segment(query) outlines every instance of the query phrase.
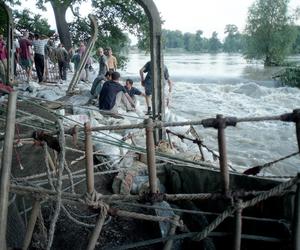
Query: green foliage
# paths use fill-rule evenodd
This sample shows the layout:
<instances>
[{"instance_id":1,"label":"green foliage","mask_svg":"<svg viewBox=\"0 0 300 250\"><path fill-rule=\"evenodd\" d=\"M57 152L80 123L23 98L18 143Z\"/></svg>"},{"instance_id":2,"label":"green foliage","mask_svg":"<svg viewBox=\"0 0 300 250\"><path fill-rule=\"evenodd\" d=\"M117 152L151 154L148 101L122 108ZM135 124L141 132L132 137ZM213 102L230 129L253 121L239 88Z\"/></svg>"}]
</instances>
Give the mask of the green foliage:
<instances>
[{"instance_id":1,"label":"green foliage","mask_svg":"<svg viewBox=\"0 0 300 250\"><path fill-rule=\"evenodd\" d=\"M5 36L7 32L8 22L8 16L6 10L2 8L0 8L0 34L1 34Z\"/></svg>"},{"instance_id":2,"label":"green foliage","mask_svg":"<svg viewBox=\"0 0 300 250\"><path fill-rule=\"evenodd\" d=\"M147 18L142 8L133 0L93 0L92 3L93 9L93 13L99 21L98 26L99 31L97 40L95 44L95 48L104 47L102 48L111 47L119 62L119 67L123 67L127 59L124 55L130 45L130 41L126 32L136 35L138 38L147 37L148 23ZM73 44L77 44L81 41L87 41L90 36L91 30L88 20L77 17L77 19L69 26Z\"/></svg>"},{"instance_id":3,"label":"green foliage","mask_svg":"<svg viewBox=\"0 0 300 250\"><path fill-rule=\"evenodd\" d=\"M246 28L246 49L245 56L249 59L263 59L265 66L280 65L288 54L295 39L295 33L292 24L292 17L288 15L288 6L289 0L257 0L249 9L248 18Z\"/></svg>"},{"instance_id":4,"label":"green foliage","mask_svg":"<svg viewBox=\"0 0 300 250\"><path fill-rule=\"evenodd\" d=\"M184 46L183 36L182 32L178 30L174 31L168 30L163 30L162 34L164 41L164 46L167 48L183 48Z\"/></svg>"},{"instance_id":5,"label":"green foliage","mask_svg":"<svg viewBox=\"0 0 300 250\"><path fill-rule=\"evenodd\" d=\"M293 86L291 87L296 87L300 88L300 67L289 67L285 69L284 72L275 77L279 78L280 82L284 85Z\"/></svg>"},{"instance_id":6,"label":"green foliage","mask_svg":"<svg viewBox=\"0 0 300 250\"><path fill-rule=\"evenodd\" d=\"M224 33L228 35L225 38L223 45L223 51L228 53L241 52L243 51L244 47L244 42L243 35L239 33L238 28L236 25L232 24L228 24L225 28L225 32Z\"/></svg>"},{"instance_id":7,"label":"green foliage","mask_svg":"<svg viewBox=\"0 0 300 250\"><path fill-rule=\"evenodd\" d=\"M295 26L294 28L296 37L295 41L292 46L292 53L295 54L300 54L300 26Z\"/></svg>"},{"instance_id":8,"label":"green foliage","mask_svg":"<svg viewBox=\"0 0 300 250\"><path fill-rule=\"evenodd\" d=\"M55 31L51 29L49 24L48 23L47 19L41 17L41 15L34 14L27 9L23 9L25 10L19 12L19 11L15 10L13 11L13 15L15 26L17 30L28 30L29 32L36 33L50 37L51 36L55 33Z\"/></svg>"},{"instance_id":9,"label":"green foliage","mask_svg":"<svg viewBox=\"0 0 300 250\"><path fill-rule=\"evenodd\" d=\"M222 44L218 38L218 36L217 32L213 32L211 37L208 42L208 52L213 53L215 53L219 52L222 47Z\"/></svg>"}]
</instances>

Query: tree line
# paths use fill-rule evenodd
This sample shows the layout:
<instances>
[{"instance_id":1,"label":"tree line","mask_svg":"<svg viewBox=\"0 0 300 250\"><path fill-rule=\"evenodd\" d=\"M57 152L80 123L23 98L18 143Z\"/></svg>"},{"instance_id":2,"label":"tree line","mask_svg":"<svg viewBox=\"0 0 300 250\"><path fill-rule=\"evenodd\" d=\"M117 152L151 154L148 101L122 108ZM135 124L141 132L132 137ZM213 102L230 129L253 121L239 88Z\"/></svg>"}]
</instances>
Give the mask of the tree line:
<instances>
[{"instance_id":1,"label":"tree line","mask_svg":"<svg viewBox=\"0 0 300 250\"><path fill-rule=\"evenodd\" d=\"M289 0L255 0L253 4L249 7L245 30L241 33L235 24L227 24L224 29L225 39L221 42L217 32L213 32L210 38L205 38L201 29L195 33L183 33L180 31L163 30L163 43L165 48L169 49L173 48L191 51L215 53L220 52L239 52L244 54L245 58L263 60L265 66L284 64L286 57L292 53L300 53L300 26L295 25L296 21L300 15L300 6L292 13L288 12ZM113 50L120 58L123 51L129 47L130 42L127 33L135 34L138 39L138 47L145 50L149 50L149 26L146 15L141 7L133 0L91 0L92 8L91 14L94 14L99 21L99 31L96 47L112 47ZM50 2L54 12L58 32L60 40L64 45L68 49L80 41L84 41L88 39L91 31L88 18L79 17L79 8L81 8L84 0L36 0L37 7L43 10L46 2ZM31 29L28 31L39 32L45 35L52 32L46 20L39 15L31 15L29 10L24 10L20 12L14 10L14 21L18 29ZM73 22L67 24L66 17L67 8L71 10L75 18ZM17 0L7 0L12 6L20 2ZM125 57L120 60L126 62Z\"/></svg>"},{"instance_id":2,"label":"tree line","mask_svg":"<svg viewBox=\"0 0 300 250\"><path fill-rule=\"evenodd\" d=\"M223 40L219 39L217 31L212 33L211 37L207 38L203 36L203 31L199 30L194 33L184 33L178 30L173 31L171 30L163 30L163 45L165 49L181 49L189 52L212 53L217 53L221 52L230 53L241 53L245 54L247 51L247 34L240 33L237 26L233 24L227 24L224 29L224 34L226 34ZM300 54L300 26L295 26L294 28L296 35L295 34L296 39L291 43L290 52L292 54Z\"/></svg>"}]
</instances>

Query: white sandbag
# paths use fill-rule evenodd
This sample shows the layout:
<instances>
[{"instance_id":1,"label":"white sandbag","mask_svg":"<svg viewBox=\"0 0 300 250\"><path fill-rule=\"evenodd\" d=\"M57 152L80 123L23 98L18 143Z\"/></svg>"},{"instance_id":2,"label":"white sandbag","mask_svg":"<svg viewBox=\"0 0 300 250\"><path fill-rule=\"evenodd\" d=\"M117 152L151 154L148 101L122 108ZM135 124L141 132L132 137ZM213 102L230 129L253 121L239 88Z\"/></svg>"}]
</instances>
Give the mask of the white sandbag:
<instances>
[{"instance_id":1,"label":"white sandbag","mask_svg":"<svg viewBox=\"0 0 300 250\"><path fill-rule=\"evenodd\" d=\"M55 91L47 89L44 90L40 90L37 94L37 97L45 99L50 101L54 101L58 99L64 95L60 95L62 96L56 94Z\"/></svg>"},{"instance_id":2,"label":"white sandbag","mask_svg":"<svg viewBox=\"0 0 300 250\"><path fill-rule=\"evenodd\" d=\"M70 104L77 106L81 105L85 105L89 102L90 98L88 96L76 95L68 99L67 103Z\"/></svg>"}]
</instances>

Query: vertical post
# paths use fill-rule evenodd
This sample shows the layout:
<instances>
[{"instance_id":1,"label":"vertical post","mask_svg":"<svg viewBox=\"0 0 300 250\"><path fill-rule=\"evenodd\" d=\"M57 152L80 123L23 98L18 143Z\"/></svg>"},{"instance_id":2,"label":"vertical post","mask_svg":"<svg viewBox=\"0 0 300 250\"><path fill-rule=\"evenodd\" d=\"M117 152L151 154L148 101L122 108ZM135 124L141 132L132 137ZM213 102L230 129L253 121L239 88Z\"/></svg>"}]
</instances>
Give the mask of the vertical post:
<instances>
[{"instance_id":1,"label":"vertical post","mask_svg":"<svg viewBox=\"0 0 300 250\"><path fill-rule=\"evenodd\" d=\"M296 134L298 146L298 148L300 153L300 109L297 109L293 110L294 121L295 123L296 130Z\"/></svg>"},{"instance_id":2,"label":"vertical post","mask_svg":"<svg viewBox=\"0 0 300 250\"><path fill-rule=\"evenodd\" d=\"M31 213L27 229L23 244L22 250L27 250L30 244L32 237L34 229L38 215L40 211L40 201L36 200L35 199L34 204Z\"/></svg>"},{"instance_id":3,"label":"vertical post","mask_svg":"<svg viewBox=\"0 0 300 250\"><path fill-rule=\"evenodd\" d=\"M294 250L300 250L300 173L298 173L297 184L297 188L294 203L293 224L293 240Z\"/></svg>"},{"instance_id":4,"label":"vertical post","mask_svg":"<svg viewBox=\"0 0 300 250\"><path fill-rule=\"evenodd\" d=\"M98 239L102 229L103 225L104 224L107 213L107 209L104 207L100 209L102 210L101 211L99 215L93 232L88 244L87 250L94 250Z\"/></svg>"},{"instance_id":5,"label":"vertical post","mask_svg":"<svg viewBox=\"0 0 300 250\"><path fill-rule=\"evenodd\" d=\"M94 174L93 155L93 149L92 138L90 122L88 122L84 124L85 128L85 141L86 161L86 170L87 188L87 192L91 194L94 190Z\"/></svg>"},{"instance_id":6,"label":"vertical post","mask_svg":"<svg viewBox=\"0 0 300 250\"><path fill-rule=\"evenodd\" d=\"M147 157L147 161L149 178L150 192L153 194L157 192L157 183L155 155L155 147L153 133L153 122L151 118L145 120L146 128L146 143Z\"/></svg>"},{"instance_id":7,"label":"vertical post","mask_svg":"<svg viewBox=\"0 0 300 250\"><path fill-rule=\"evenodd\" d=\"M223 192L227 195L229 191L229 175L227 163L226 141L225 135L225 131L226 125L225 120L224 120L222 115L217 115L216 118L217 118L218 126L218 141L219 153L220 157L219 159L220 165L220 169L222 182Z\"/></svg>"},{"instance_id":8,"label":"vertical post","mask_svg":"<svg viewBox=\"0 0 300 250\"><path fill-rule=\"evenodd\" d=\"M6 233L7 223L8 205L8 201L10 182L11 167L13 146L15 126L16 104L17 96L17 92L11 92L9 95L8 102L6 122L5 136L3 150L2 159L0 189L0 244L5 250L6 246Z\"/></svg>"},{"instance_id":9,"label":"vertical post","mask_svg":"<svg viewBox=\"0 0 300 250\"><path fill-rule=\"evenodd\" d=\"M159 12L153 0L136 0L143 8L147 15L149 21L150 33L151 62L152 72L152 86L153 90L152 97L152 105L154 118L164 122L165 113L164 102L164 87L163 66L162 43L161 19ZM164 128L156 128L155 131L155 139L156 145L160 139L165 138Z\"/></svg>"},{"instance_id":10,"label":"vertical post","mask_svg":"<svg viewBox=\"0 0 300 250\"><path fill-rule=\"evenodd\" d=\"M242 201L239 199L236 204L237 208L237 209L235 213L235 228L234 245L234 250L240 250L241 248L241 243L242 225Z\"/></svg>"}]
</instances>

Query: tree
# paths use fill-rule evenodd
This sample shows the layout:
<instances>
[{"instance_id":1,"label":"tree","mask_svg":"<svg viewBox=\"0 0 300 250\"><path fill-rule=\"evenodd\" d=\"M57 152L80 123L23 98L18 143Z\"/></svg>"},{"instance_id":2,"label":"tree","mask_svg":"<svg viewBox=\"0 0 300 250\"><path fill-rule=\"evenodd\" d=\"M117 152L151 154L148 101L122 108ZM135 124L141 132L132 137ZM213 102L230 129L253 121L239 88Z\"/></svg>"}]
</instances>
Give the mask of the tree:
<instances>
[{"instance_id":1,"label":"tree","mask_svg":"<svg viewBox=\"0 0 300 250\"><path fill-rule=\"evenodd\" d=\"M162 35L164 40L164 44L166 48L183 48L184 46L183 36L182 32L178 30L174 31L168 30L163 30Z\"/></svg>"},{"instance_id":2,"label":"tree","mask_svg":"<svg viewBox=\"0 0 300 250\"><path fill-rule=\"evenodd\" d=\"M141 7L133 0L91 0L93 9L91 14L95 14L99 22L99 31L100 29L98 40L108 37L117 30L122 31L128 31L135 34L139 37L147 36L145 31L147 19L145 14ZM82 19L79 15L79 9L86 0L37 0L37 6L41 9L45 9L44 4L46 2L50 2L54 12L57 29L60 39L67 49L72 47L72 40L76 37L87 37L87 33L90 29L86 29L87 25L83 25L83 21L87 21L86 19ZM69 7L76 18L76 20L71 25L66 22L66 12ZM78 29L85 26L85 29ZM114 38L118 41L118 36ZM71 28L72 33L68 32ZM125 38L123 34L121 38Z\"/></svg>"},{"instance_id":3,"label":"tree","mask_svg":"<svg viewBox=\"0 0 300 250\"><path fill-rule=\"evenodd\" d=\"M293 17L288 15L288 6L289 0L257 0L249 9L247 22L245 31L246 33L246 49L245 56L249 59L262 59L265 66L276 65L280 65L288 54L295 39L295 34L293 26Z\"/></svg>"},{"instance_id":4,"label":"tree","mask_svg":"<svg viewBox=\"0 0 300 250\"><path fill-rule=\"evenodd\" d=\"M27 30L31 32L40 34L41 35L45 35L49 37L53 35L55 31L51 29L49 24L48 23L47 19L43 18L39 15L34 14L27 9L25 9L20 12L16 10L13 11L13 13L14 23L17 30Z\"/></svg>"},{"instance_id":5,"label":"tree","mask_svg":"<svg viewBox=\"0 0 300 250\"><path fill-rule=\"evenodd\" d=\"M211 53L215 53L220 52L218 51L222 48L222 44L218 38L218 33L214 31L212 34L211 38L208 41L208 51Z\"/></svg>"},{"instance_id":6,"label":"tree","mask_svg":"<svg viewBox=\"0 0 300 250\"><path fill-rule=\"evenodd\" d=\"M300 54L300 26L296 26L295 28L296 32L296 38L293 44L292 49L292 53L295 54Z\"/></svg>"},{"instance_id":7,"label":"tree","mask_svg":"<svg viewBox=\"0 0 300 250\"><path fill-rule=\"evenodd\" d=\"M236 25L232 24L227 24L225 27L225 29L224 33L228 35L225 38L223 45L223 51L228 53L239 52L243 49L243 39L241 34L239 33L238 28Z\"/></svg>"}]
</instances>

